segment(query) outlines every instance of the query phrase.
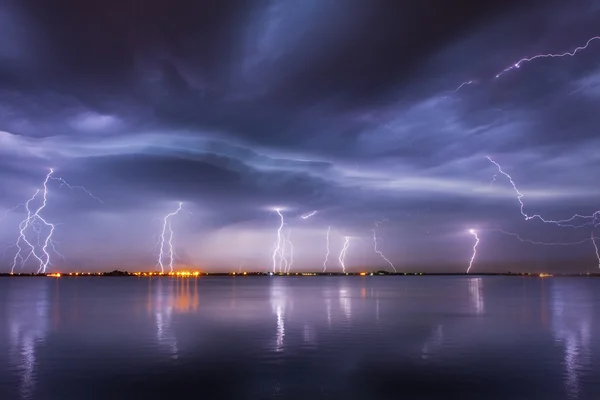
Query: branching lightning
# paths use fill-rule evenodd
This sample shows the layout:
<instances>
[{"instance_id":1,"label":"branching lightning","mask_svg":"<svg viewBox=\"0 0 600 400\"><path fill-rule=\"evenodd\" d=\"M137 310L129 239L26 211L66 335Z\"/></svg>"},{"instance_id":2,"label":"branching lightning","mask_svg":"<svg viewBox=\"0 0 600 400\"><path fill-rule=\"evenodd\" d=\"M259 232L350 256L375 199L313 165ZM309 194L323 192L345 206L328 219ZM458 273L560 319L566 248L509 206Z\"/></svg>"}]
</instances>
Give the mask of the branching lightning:
<instances>
[{"instance_id":1,"label":"branching lightning","mask_svg":"<svg viewBox=\"0 0 600 400\"><path fill-rule=\"evenodd\" d=\"M5 215L9 212L15 210L21 206L24 206L27 212L27 216L19 225L19 235L14 245L17 249L11 268L13 274L18 262L22 268L32 256L39 262L38 273L45 273L47 269L51 264L50 250L64 259L64 256L57 251L52 237L56 228L56 224L50 223L41 215L42 211L46 208L48 200L48 184L50 180L55 180L61 182L61 187L66 186L70 189L80 189L97 201L102 202L101 200L93 195L86 189L82 186L72 186L62 178L53 177L54 171L51 168L46 176L41 189L36 190L33 196L24 203L18 205L9 210ZM33 210L30 205L38 196L41 193L42 198L39 207ZM38 241L34 244L28 237L28 229L35 231ZM45 238L42 238L44 228L46 228ZM20 247L22 242L27 248ZM23 252L28 250L28 254L24 255Z\"/></svg>"},{"instance_id":2,"label":"branching lightning","mask_svg":"<svg viewBox=\"0 0 600 400\"><path fill-rule=\"evenodd\" d=\"M349 246L350 242L350 238L349 236L345 236L345 241L342 249L339 256L339 261L342 268L342 272L345 273L346 271L345 263L345 259Z\"/></svg>"},{"instance_id":3,"label":"branching lightning","mask_svg":"<svg viewBox=\"0 0 600 400\"><path fill-rule=\"evenodd\" d=\"M501 229L493 229L496 231L503 233L503 234L517 238L520 242L525 243L544 246L569 246L583 244L591 240L588 238L574 242L545 242L535 241L528 239L523 238L519 235L515 233L505 231ZM593 241L593 235L592 238Z\"/></svg>"},{"instance_id":4,"label":"branching lightning","mask_svg":"<svg viewBox=\"0 0 600 400\"><path fill-rule=\"evenodd\" d=\"M508 179L517 195L517 199L520 205L520 211L525 220L538 219L543 222L558 225L556 226L578 228L589 225L597 225L600 221L600 210L595 212L591 215L588 216L584 215L576 214L567 219L561 220L550 220L544 219L540 214L528 215L524 210L524 204L522 200L524 195L520 192L511 176L502 169L500 165L488 156L485 157L498 168L498 172L508 178ZM577 225L576 221L580 221L585 220L588 222L580 222Z\"/></svg>"},{"instance_id":5,"label":"branching lightning","mask_svg":"<svg viewBox=\"0 0 600 400\"><path fill-rule=\"evenodd\" d=\"M21 203L5 211L5 212L0 220L0 222L7 218L7 217L10 213L15 211L19 208L21 207L25 207L27 204L27 202L23 203Z\"/></svg>"},{"instance_id":6,"label":"branching lightning","mask_svg":"<svg viewBox=\"0 0 600 400\"><path fill-rule=\"evenodd\" d=\"M599 248L597 244L595 239L596 239L593 232L592 231L590 238L593 245L595 249L595 253L598 261L598 265L600 269L600 253Z\"/></svg>"},{"instance_id":7,"label":"branching lightning","mask_svg":"<svg viewBox=\"0 0 600 400\"><path fill-rule=\"evenodd\" d=\"M378 244L377 239L376 230L374 227L372 230L373 234L374 250L378 255L390 265L394 272L398 272L397 271L395 267L391 261L379 250L378 249ZM375 222L375 226L379 226L380 223L383 223L381 222Z\"/></svg>"},{"instance_id":8,"label":"branching lightning","mask_svg":"<svg viewBox=\"0 0 600 400\"><path fill-rule=\"evenodd\" d=\"M290 272L293 263L294 251L293 245L290 239L291 232L290 228L288 231L286 240L289 247L289 260L286 259L287 267L285 272Z\"/></svg>"},{"instance_id":9,"label":"branching lightning","mask_svg":"<svg viewBox=\"0 0 600 400\"><path fill-rule=\"evenodd\" d=\"M164 258L167 258L170 272L174 271L175 254L173 244L174 232L171 225L171 218L179 214L183 209L183 202L179 202L177 210L168 214L163 218L163 226L159 241L160 247L157 265L160 266L161 273L165 273ZM165 245L169 249L165 250Z\"/></svg>"},{"instance_id":10,"label":"branching lightning","mask_svg":"<svg viewBox=\"0 0 600 400\"><path fill-rule=\"evenodd\" d=\"M501 229L496 229L494 230L510 236L517 238L520 242L525 243L544 246L571 246L580 245L588 242L592 243L595 249L595 254L597 258L599 269L600 267L600 254L599 249L595 240L596 239L592 231L590 238L583 239L579 241L573 242L545 242L535 241L528 239L524 239L519 235L515 233L505 231Z\"/></svg>"},{"instance_id":11,"label":"branching lightning","mask_svg":"<svg viewBox=\"0 0 600 400\"><path fill-rule=\"evenodd\" d=\"M330 240L329 242L331 226L328 226L327 232L326 235L326 251L325 258L323 264L323 272L326 272L328 259L330 252Z\"/></svg>"},{"instance_id":12,"label":"branching lightning","mask_svg":"<svg viewBox=\"0 0 600 400\"><path fill-rule=\"evenodd\" d=\"M60 182L60 187L65 186L70 189L78 189L84 192L89 196L100 203L103 203L101 199L95 196L84 187L82 186L75 186L71 185L62 178L59 177L57 178L50 175L49 179L55 180Z\"/></svg>"},{"instance_id":13,"label":"branching lightning","mask_svg":"<svg viewBox=\"0 0 600 400\"><path fill-rule=\"evenodd\" d=\"M277 230L277 236L275 244L275 248L273 252L272 259L273 266L272 270L273 274L277 272L277 268L279 265L279 272L281 272L281 266L285 260L284 249L285 244L282 235L282 230L285 223L283 215L280 209L276 207L275 212L280 216L280 225Z\"/></svg>"},{"instance_id":14,"label":"branching lightning","mask_svg":"<svg viewBox=\"0 0 600 400\"><path fill-rule=\"evenodd\" d=\"M520 68L523 63L527 63L539 58L552 58L573 57L577 53L587 48L591 42L596 40L600 40L600 36L595 36L587 40L585 45L577 47L573 50L569 52L551 54L538 54L531 57L521 59L512 65L506 68L496 75L495 77L498 78L505 73L512 70Z\"/></svg>"},{"instance_id":15,"label":"branching lightning","mask_svg":"<svg viewBox=\"0 0 600 400\"><path fill-rule=\"evenodd\" d=\"M469 273L471 268L472 268L476 255L477 251L477 247L480 241L476 231L474 229L470 229L469 232L471 234L475 237L476 240L474 245L473 247L473 251L472 256L470 260L468 270L467 268L467 273Z\"/></svg>"}]
</instances>

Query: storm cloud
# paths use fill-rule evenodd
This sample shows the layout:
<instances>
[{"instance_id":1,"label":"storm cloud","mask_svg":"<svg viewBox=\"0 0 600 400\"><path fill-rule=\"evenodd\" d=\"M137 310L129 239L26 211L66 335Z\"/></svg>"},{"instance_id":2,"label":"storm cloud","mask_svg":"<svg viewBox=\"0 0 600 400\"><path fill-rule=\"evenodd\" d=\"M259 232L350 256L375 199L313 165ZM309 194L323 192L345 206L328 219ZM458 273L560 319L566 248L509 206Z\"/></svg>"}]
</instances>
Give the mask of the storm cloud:
<instances>
[{"instance_id":1,"label":"storm cloud","mask_svg":"<svg viewBox=\"0 0 600 400\"><path fill-rule=\"evenodd\" d=\"M99 203L82 191L51 181L45 217L57 224L55 240L64 258L53 256L54 270L155 269L161 219L182 201L187 212L173 220L179 264L210 270L232 270L242 263L249 269L269 271L279 218L273 209L281 207L295 252L294 269L320 270L325 256L325 234L332 227L330 270L340 270L337 258L346 235L352 238L346 262L349 270L389 267L373 250L373 228L377 227L378 247L400 271L464 271L470 258L474 239L468 229L477 229L481 240L475 269L483 272L514 269L578 272L598 267L592 244L552 247L523 243L499 229L536 241L576 242L590 237L592 227L563 228L522 217L514 188L485 157L492 156L516 181L528 212L557 220L598 210L600 64L600 39L572 57L536 59L501 73L521 59L537 54L569 52L599 33L600 1L584 0L574 4L557 1L328 1L104 1L91 4L73 0L20 2L7 0L0 13L0 212L0 240L9 245L18 238L20 221L26 216L22 203L40 189L49 168L72 185L81 185L103 201ZM16 248L8 247L0 261L0 270L10 270ZM30 260L22 270L37 270L37 264ZM314 210L318 212L308 220L299 217Z\"/></svg>"}]
</instances>

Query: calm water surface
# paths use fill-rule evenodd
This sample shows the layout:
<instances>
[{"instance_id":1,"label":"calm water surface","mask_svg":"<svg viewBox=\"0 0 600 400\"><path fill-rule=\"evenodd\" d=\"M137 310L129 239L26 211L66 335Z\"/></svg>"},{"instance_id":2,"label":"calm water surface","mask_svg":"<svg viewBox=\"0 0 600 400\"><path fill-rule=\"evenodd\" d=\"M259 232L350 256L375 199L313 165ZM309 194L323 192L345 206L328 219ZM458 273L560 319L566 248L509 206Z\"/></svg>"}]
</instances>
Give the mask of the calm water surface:
<instances>
[{"instance_id":1,"label":"calm water surface","mask_svg":"<svg viewBox=\"0 0 600 400\"><path fill-rule=\"evenodd\" d=\"M212 278L191 279L159 278L0 278L0 399L153 399L178 398L227 399L544 399L600 399L600 328L598 314L600 307L600 279L489 277L282 277Z\"/></svg>"}]
</instances>

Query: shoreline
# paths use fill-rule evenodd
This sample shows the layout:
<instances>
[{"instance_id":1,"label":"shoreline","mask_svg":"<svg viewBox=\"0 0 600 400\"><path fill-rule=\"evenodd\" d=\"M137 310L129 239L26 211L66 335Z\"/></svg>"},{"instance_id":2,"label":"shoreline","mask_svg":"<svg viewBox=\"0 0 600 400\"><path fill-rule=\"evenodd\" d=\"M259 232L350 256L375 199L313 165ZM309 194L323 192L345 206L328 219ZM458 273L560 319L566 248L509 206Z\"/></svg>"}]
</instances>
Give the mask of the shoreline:
<instances>
[{"instance_id":1,"label":"shoreline","mask_svg":"<svg viewBox=\"0 0 600 400\"><path fill-rule=\"evenodd\" d=\"M600 273L561 274L537 273L516 273L511 272L501 273L430 273L399 272L393 273L383 271L369 272L300 272L280 273L258 272L230 272L216 273L180 271L171 273L145 272L112 271L108 272L81 272L63 273L59 272L51 273L0 273L0 278L48 277L58 278L97 277L126 277L149 278L167 277L176 278L224 277L327 277L355 276L361 277L382 276L453 276L472 276L476 277L493 276L532 277L537 278L560 277L581 277L585 278L596 277L600 277Z\"/></svg>"}]
</instances>

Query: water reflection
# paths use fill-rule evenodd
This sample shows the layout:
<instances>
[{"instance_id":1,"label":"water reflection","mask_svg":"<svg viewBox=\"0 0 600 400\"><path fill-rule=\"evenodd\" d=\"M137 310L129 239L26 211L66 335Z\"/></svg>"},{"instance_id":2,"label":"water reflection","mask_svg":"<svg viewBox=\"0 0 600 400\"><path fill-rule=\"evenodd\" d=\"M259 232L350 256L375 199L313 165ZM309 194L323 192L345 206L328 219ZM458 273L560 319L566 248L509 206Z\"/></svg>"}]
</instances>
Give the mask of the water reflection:
<instances>
[{"instance_id":1,"label":"water reflection","mask_svg":"<svg viewBox=\"0 0 600 400\"><path fill-rule=\"evenodd\" d=\"M469 298L472 310L477 314L483 314L485 311L484 305L483 288L483 279L480 277L476 277L474 278L470 278L468 282L469 288Z\"/></svg>"},{"instance_id":2,"label":"water reflection","mask_svg":"<svg viewBox=\"0 0 600 400\"><path fill-rule=\"evenodd\" d=\"M170 278L168 279L162 279L150 280L148 309L154 316L156 327L156 339L158 343L167 348L172 358L178 358L179 354L178 344L173 325L173 315L178 314L194 312L198 309L199 304L198 283L196 279Z\"/></svg>"},{"instance_id":3,"label":"water reflection","mask_svg":"<svg viewBox=\"0 0 600 400\"><path fill-rule=\"evenodd\" d=\"M442 325L437 325L432 334L424 344L422 348L421 353L422 359L426 360L430 358L435 352L437 350L443 345L444 337L444 331Z\"/></svg>"},{"instance_id":4,"label":"water reflection","mask_svg":"<svg viewBox=\"0 0 600 400\"><path fill-rule=\"evenodd\" d=\"M331 300L330 298L325 298L326 309L327 319L328 328L331 329L332 325L332 321Z\"/></svg>"},{"instance_id":5,"label":"water reflection","mask_svg":"<svg viewBox=\"0 0 600 400\"><path fill-rule=\"evenodd\" d=\"M284 321L287 303L287 292L290 288L287 288L283 279L275 278L271 280L270 293L270 302L272 311L276 316L276 331L275 335L276 337L274 351L281 352L284 350L285 326L285 319Z\"/></svg>"},{"instance_id":6,"label":"water reflection","mask_svg":"<svg viewBox=\"0 0 600 400\"><path fill-rule=\"evenodd\" d=\"M346 286L342 286L339 290L339 303L344 315L346 319L346 320L350 320L351 315L352 311L352 306L351 302L350 291L348 287Z\"/></svg>"},{"instance_id":7,"label":"water reflection","mask_svg":"<svg viewBox=\"0 0 600 400\"><path fill-rule=\"evenodd\" d=\"M573 280L554 280L551 287L552 331L556 342L564 347L563 363L565 370L565 378L564 383L570 399L580 399L581 387L581 376L590 362L591 316L593 311L590 309L591 295L587 289Z\"/></svg>"},{"instance_id":8,"label":"water reflection","mask_svg":"<svg viewBox=\"0 0 600 400\"><path fill-rule=\"evenodd\" d=\"M9 359L12 369L17 371L19 375L19 391L22 399L32 399L36 380L35 370L37 363L36 351L38 346L45 341L49 323L49 307L48 294L49 286L59 282L55 281L50 282L42 279L31 279L11 282L8 297L8 316L10 350Z\"/></svg>"},{"instance_id":9,"label":"water reflection","mask_svg":"<svg viewBox=\"0 0 600 400\"><path fill-rule=\"evenodd\" d=\"M452 393L452 398L557 399L569 398L580 400L600 398L593 381L597 358L594 334L596 330L595 308L600 307L600 296L596 294L598 280L584 279L489 277L464 277L306 278L298 277L162 279L0 279L0 324L0 333L7 337L0 341L0 398L42 398L102 400L132 385L130 398L159 399L170 397L174 386L189 393L201 387L209 398L274 398L322 398L359 399L394 398L388 394L401 387L404 394L420 393L422 399L445 398L444 393ZM444 392L436 391L438 381ZM540 311L548 316L540 321Z\"/></svg>"}]
</instances>

